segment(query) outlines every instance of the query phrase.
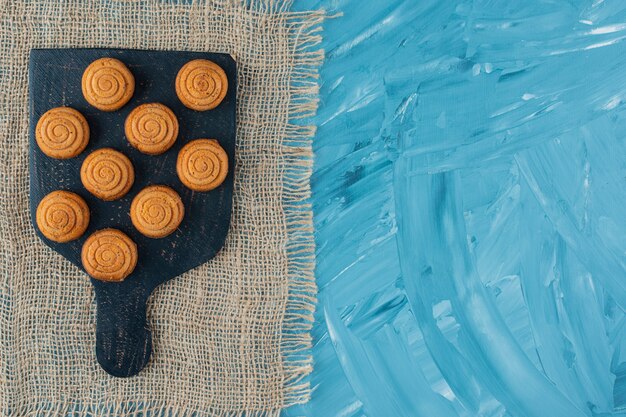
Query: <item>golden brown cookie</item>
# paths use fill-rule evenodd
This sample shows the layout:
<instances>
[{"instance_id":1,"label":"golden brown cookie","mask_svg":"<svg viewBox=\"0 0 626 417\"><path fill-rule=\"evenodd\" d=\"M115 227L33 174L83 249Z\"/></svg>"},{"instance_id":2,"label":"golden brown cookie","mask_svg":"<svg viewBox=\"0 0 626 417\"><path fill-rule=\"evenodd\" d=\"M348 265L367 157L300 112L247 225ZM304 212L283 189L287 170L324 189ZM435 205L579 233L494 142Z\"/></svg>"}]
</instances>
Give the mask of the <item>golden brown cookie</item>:
<instances>
[{"instance_id":1,"label":"golden brown cookie","mask_svg":"<svg viewBox=\"0 0 626 417\"><path fill-rule=\"evenodd\" d=\"M156 155L161 154L168 150L176 141L178 134L179 126L178 121L174 113L165 105L158 103L150 103L137 106L128 116L125 122L125 134L130 144L141 152L151 155Z\"/></svg>"},{"instance_id":2,"label":"golden brown cookie","mask_svg":"<svg viewBox=\"0 0 626 417\"><path fill-rule=\"evenodd\" d=\"M130 214L133 225L144 235L153 238L162 238L174 232L180 224L184 216L184 205L179 195L170 187L159 185L147 187L140 191L133 200L131 206Z\"/></svg>"},{"instance_id":3,"label":"golden brown cookie","mask_svg":"<svg viewBox=\"0 0 626 417\"><path fill-rule=\"evenodd\" d=\"M40 117L36 126L35 135L37 144L43 153L53 158L64 159L75 157L83 151L89 142L90 132L88 124L84 116L76 110L69 107L58 107L49 110Z\"/></svg>"},{"instance_id":4,"label":"golden brown cookie","mask_svg":"<svg viewBox=\"0 0 626 417\"><path fill-rule=\"evenodd\" d=\"M179 71L176 78L175 85L176 93L183 104L188 108L199 111L211 110L218 106L225 97L228 89L228 80L225 72L220 66L211 61L202 59L196 59L185 64Z\"/></svg>"},{"instance_id":5,"label":"golden brown cookie","mask_svg":"<svg viewBox=\"0 0 626 417\"><path fill-rule=\"evenodd\" d=\"M78 195L74 193L66 191L54 191L44 197L39 204L36 211L36 222L39 229L45 237L53 241L61 243L69 242L82 236L88 226L90 219L90 212L85 200Z\"/></svg>"},{"instance_id":6,"label":"golden brown cookie","mask_svg":"<svg viewBox=\"0 0 626 417\"><path fill-rule=\"evenodd\" d=\"M130 189L134 182L134 169L132 164L128 157L121 153L111 148L104 148L92 152L84 161L81 167L80 173L81 181L84 186L90 193L103 200L110 201L118 199L124 196Z\"/></svg>"},{"instance_id":7,"label":"golden brown cookie","mask_svg":"<svg viewBox=\"0 0 626 417\"><path fill-rule=\"evenodd\" d=\"M123 62L113 58L101 58L91 63L87 68L83 74L82 81L82 90L84 98L93 106L102 111L114 111L119 109L125 105L131 98L134 92L135 82L133 75Z\"/></svg>"},{"instance_id":8,"label":"golden brown cookie","mask_svg":"<svg viewBox=\"0 0 626 417\"><path fill-rule=\"evenodd\" d=\"M195 191L209 191L221 185L225 179L228 173L228 156L217 140L211 139L198 139L189 143L182 148L178 155L176 168L179 178L184 185Z\"/></svg>"},{"instance_id":9,"label":"golden brown cookie","mask_svg":"<svg viewBox=\"0 0 626 417\"><path fill-rule=\"evenodd\" d=\"M81 256L83 266L85 270L91 277L104 281L122 281L133 272L137 263L138 256L136 244L125 234L117 229L107 228L95 232L89 236L83 245Z\"/></svg>"}]
</instances>

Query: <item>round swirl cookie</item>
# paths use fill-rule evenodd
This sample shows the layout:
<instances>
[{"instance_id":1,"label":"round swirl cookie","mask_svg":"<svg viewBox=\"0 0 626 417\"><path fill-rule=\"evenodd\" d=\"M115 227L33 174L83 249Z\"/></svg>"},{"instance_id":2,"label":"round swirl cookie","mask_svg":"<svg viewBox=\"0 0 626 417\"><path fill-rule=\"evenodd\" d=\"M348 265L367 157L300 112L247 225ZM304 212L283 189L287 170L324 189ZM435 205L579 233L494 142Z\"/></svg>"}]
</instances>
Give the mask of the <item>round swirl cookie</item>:
<instances>
[{"instance_id":1,"label":"round swirl cookie","mask_svg":"<svg viewBox=\"0 0 626 417\"><path fill-rule=\"evenodd\" d=\"M36 126L35 133L36 142L43 153L53 158L60 159L66 159L74 157L81 153L85 148L89 142L90 134L89 126L85 118L81 113L74 109L69 107L58 107L49 110L40 117Z\"/></svg>"},{"instance_id":2,"label":"round swirl cookie","mask_svg":"<svg viewBox=\"0 0 626 417\"><path fill-rule=\"evenodd\" d=\"M161 154L168 150L176 141L178 134L179 126L178 121L174 113L165 105L158 103L148 103L136 107L128 116L125 122L125 133L128 140L131 145L143 153L151 155L156 155Z\"/></svg>"},{"instance_id":3,"label":"round swirl cookie","mask_svg":"<svg viewBox=\"0 0 626 417\"><path fill-rule=\"evenodd\" d=\"M87 238L82 248L81 257L82 263L85 270L91 277L104 281L109 281L113 282L122 281L132 273L137 263L138 258L137 247L130 237L117 229L107 228L95 232Z\"/></svg>"},{"instance_id":4,"label":"round swirl cookie","mask_svg":"<svg viewBox=\"0 0 626 417\"><path fill-rule=\"evenodd\" d=\"M201 111L211 110L218 106L226 96L228 88L228 81L227 76L223 69L218 65L211 61L202 59L196 59L185 64L178 72L175 82L175 87L176 93L182 103L187 107L194 110Z\"/></svg>"},{"instance_id":5,"label":"round swirl cookie","mask_svg":"<svg viewBox=\"0 0 626 417\"><path fill-rule=\"evenodd\" d=\"M111 148L104 148L92 152L84 161L81 167L80 173L81 181L84 186L90 193L99 198L106 201L110 201L118 199L127 194L134 182L134 169L132 164L128 157L121 153Z\"/></svg>"},{"instance_id":6,"label":"round swirl cookie","mask_svg":"<svg viewBox=\"0 0 626 417\"><path fill-rule=\"evenodd\" d=\"M133 75L123 62L113 58L102 58L93 62L88 66L83 74L82 81L82 90L84 98L93 106L102 111L114 111L119 109L125 105L131 98L134 92L135 82Z\"/></svg>"},{"instance_id":7,"label":"round swirl cookie","mask_svg":"<svg viewBox=\"0 0 626 417\"><path fill-rule=\"evenodd\" d=\"M87 228L90 220L90 211L84 199L78 195L74 193L66 191L54 191L44 197L39 204L36 211L36 222L39 229L46 238L56 242L63 243L71 241L78 238L83 235Z\"/></svg>"},{"instance_id":8,"label":"round swirl cookie","mask_svg":"<svg viewBox=\"0 0 626 417\"><path fill-rule=\"evenodd\" d=\"M174 190L169 187L161 185L149 186L140 191L132 201L130 213L132 223L140 233L151 238L162 238L174 232L178 227L182 221L185 211L183 203L179 195Z\"/></svg>"},{"instance_id":9,"label":"round swirl cookie","mask_svg":"<svg viewBox=\"0 0 626 417\"><path fill-rule=\"evenodd\" d=\"M211 139L198 139L190 142L182 148L178 155L176 167L177 173L179 178L184 185L193 190L203 192L213 190L223 183L228 173L228 156L217 140Z\"/></svg>"}]
</instances>

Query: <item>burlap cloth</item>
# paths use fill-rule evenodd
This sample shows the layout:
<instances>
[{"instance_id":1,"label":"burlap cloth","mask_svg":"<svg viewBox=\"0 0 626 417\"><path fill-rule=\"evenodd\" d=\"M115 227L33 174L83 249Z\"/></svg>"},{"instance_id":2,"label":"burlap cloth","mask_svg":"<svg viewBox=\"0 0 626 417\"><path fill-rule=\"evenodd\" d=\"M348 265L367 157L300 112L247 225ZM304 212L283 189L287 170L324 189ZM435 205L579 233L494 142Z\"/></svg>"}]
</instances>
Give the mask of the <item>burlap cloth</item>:
<instances>
[{"instance_id":1,"label":"burlap cloth","mask_svg":"<svg viewBox=\"0 0 626 417\"><path fill-rule=\"evenodd\" d=\"M310 392L305 376L311 369L309 332L315 298L311 209L307 202L312 158L310 141L315 129L297 125L296 118L309 116L316 109L317 69L323 54L317 48L323 12L289 12L290 1L256 0L208 1L167 3L158 1L0 0L0 414L11 416L37 415L108 416L146 415L151 416L277 416L281 408L307 400ZM153 359L137 378L115 379L101 370L95 359L95 296L85 275L42 243L34 234L28 214L28 52L34 47L112 47L229 52L238 63L238 141L233 220L225 249L212 261L163 285L151 298L149 315L154 337Z\"/></svg>"}]
</instances>

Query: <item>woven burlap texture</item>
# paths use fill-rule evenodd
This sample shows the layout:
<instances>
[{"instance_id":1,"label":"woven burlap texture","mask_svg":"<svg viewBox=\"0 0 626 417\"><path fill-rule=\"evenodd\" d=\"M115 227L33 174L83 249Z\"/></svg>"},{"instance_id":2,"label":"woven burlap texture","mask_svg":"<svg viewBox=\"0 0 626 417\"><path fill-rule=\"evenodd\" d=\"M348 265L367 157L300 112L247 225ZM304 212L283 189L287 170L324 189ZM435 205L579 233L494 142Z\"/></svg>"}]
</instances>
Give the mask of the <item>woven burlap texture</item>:
<instances>
[{"instance_id":1,"label":"woven burlap texture","mask_svg":"<svg viewBox=\"0 0 626 417\"><path fill-rule=\"evenodd\" d=\"M316 290L313 276L314 250L311 209L308 203L314 128L297 123L316 111L317 70L322 58L319 32L324 12L290 12L290 1L252 0L165 2L154 1L6 0L0 4L0 415L132 416L136 415L255 416L277 416L283 407L307 401L310 389L305 377L311 371L310 330ZM161 286L151 298L148 317L154 336L154 352L149 365L136 377L122 380L108 376L95 360L95 301L90 282L82 272L42 243L36 236L29 218L28 129L28 57L30 48L99 47L227 52L237 60L239 84L236 175L232 224L224 250L213 260Z\"/></svg>"}]
</instances>

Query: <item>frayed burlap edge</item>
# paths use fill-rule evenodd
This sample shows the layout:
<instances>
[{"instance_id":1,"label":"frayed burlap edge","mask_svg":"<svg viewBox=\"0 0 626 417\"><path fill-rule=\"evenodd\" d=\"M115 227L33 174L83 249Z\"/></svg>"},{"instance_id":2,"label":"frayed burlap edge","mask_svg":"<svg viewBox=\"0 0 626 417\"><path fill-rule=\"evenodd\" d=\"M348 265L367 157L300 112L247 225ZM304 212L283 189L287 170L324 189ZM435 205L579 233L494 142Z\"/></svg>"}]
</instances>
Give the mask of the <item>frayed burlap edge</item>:
<instances>
[{"instance_id":1,"label":"frayed burlap edge","mask_svg":"<svg viewBox=\"0 0 626 417\"><path fill-rule=\"evenodd\" d=\"M320 49L322 24L326 16L325 11L294 13L288 17L295 52L294 74L291 81L292 94L289 109L289 119L283 143L286 167L284 174L283 191L283 206L288 235L287 248L289 262L288 269L289 294L283 324L281 347L283 355L285 380L284 387L284 407L305 403L309 400L311 394L310 383L307 379L312 370L312 357L310 353L312 342L310 331L314 322L317 289L314 272L315 264L315 246L310 182L313 166L312 141L316 131L315 126L298 124L299 120L310 118L315 114L318 106L318 70L324 59L324 51Z\"/></svg>"}]
</instances>

